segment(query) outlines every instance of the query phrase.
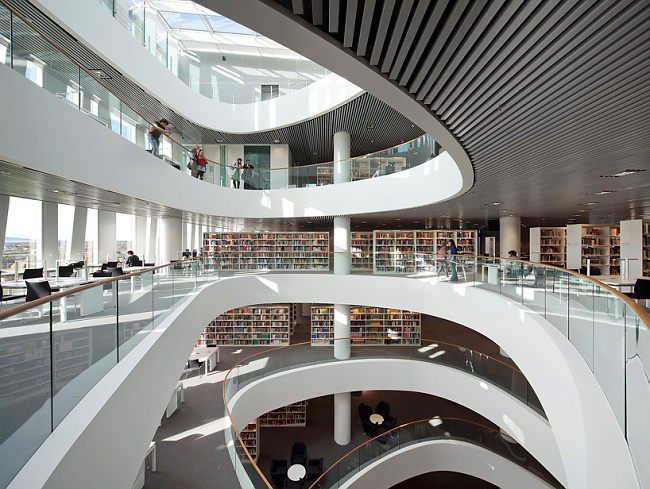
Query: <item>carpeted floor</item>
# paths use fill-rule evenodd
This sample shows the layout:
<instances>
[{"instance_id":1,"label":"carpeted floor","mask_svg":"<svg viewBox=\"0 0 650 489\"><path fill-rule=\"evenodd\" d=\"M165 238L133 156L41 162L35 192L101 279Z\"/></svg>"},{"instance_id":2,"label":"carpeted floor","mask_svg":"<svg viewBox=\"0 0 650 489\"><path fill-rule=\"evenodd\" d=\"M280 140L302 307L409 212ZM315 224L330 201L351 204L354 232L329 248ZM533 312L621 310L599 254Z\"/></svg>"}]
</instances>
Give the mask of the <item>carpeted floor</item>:
<instances>
[{"instance_id":1,"label":"carpeted floor","mask_svg":"<svg viewBox=\"0 0 650 489\"><path fill-rule=\"evenodd\" d=\"M240 487L226 449L223 431L225 424L222 397L222 381L228 369L250 354L260 352L259 348L221 347L220 362L217 369L210 374L185 380L185 401L169 419L165 419L155 435L158 456L156 473L147 471L145 489L191 488L198 489L219 487L228 489ZM391 404L391 416L396 416L399 424L437 415L459 417L491 424L475 413L452 402L432 396L409 392L381 391L366 391L352 397L352 442L343 448L333 441L333 395L309 400L307 411L307 428L262 428L260 433L258 465L270 481L269 467L272 458L289 458L292 444L296 441L304 441L307 445L309 458L323 458L325 469L355 447L368 440L358 422L357 409L360 401L374 407L381 399ZM507 358L501 356L498 347L478 333L441 319L424 316L422 322L422 337L460 345L477 350L511 363ZM430 489L457 488L488 488L493 487L470 477L449 473L441 473L423 476L401 483L399 489L426 487ZM300 320L292 339L292 344L309 341L309 317Z\"/></svg>"}]
</instances>

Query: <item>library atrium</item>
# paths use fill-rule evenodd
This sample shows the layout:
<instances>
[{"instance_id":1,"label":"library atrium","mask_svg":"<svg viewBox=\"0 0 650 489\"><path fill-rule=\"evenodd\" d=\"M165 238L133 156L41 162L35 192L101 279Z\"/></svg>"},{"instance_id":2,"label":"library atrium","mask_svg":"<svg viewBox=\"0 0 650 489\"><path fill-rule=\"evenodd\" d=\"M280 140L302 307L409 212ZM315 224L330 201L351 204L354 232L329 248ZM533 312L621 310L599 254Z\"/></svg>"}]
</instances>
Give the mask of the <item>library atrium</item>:
<instances>
[{"instance_id":1,"label":"library atrium","mask_svg":"<svg viewBox=\"0 0 650 489\"><path fill-rule=\"evenodd\" d=\"M0 240L4 242L0 296L0 487L14 489L90 487L112 489L225 488L650 488L650 422L650 383L644 357L650 362L650 183L650 1L635 0L0 0L0 107L5 120L0 136Z\"/></svg>"}]
</instances>

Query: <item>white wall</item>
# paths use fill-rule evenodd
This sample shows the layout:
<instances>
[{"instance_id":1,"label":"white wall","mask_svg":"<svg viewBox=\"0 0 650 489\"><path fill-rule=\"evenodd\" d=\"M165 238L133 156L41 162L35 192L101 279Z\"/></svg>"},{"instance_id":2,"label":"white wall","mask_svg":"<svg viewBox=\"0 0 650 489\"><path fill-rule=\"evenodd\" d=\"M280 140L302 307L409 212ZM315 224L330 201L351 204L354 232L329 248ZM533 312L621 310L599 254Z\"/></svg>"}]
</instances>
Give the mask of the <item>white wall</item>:
<instances>
[{"instance_id":1,"label":"white wall","mask_svg":"<svg viewBox=\"0 0 650 489\"><path fill-rule=\"evenodd\" d=\"M405 171L374 179L320 187L246 192L209 185L171 167L84 115L5 66L0 64L0 81L4 89L0 92L0 105L13 118L0 134L0 157L8 161L144 200L191 212L232 217L292 217L361 214L412 208L450 199L460 194L466 184L449 153L444 153L431 161ZM234 146L228 150L228 163L243 155ZM34 146L31 136L39 133L39 144ZM88 154L93 154L93 164L88 164Z\"/></svg>"},{"instance_id":2,"label":"white wall","mask_svg":"<svg viewBox=\"0 0 650 489\"><path fill-rule=\"evenodd\" d=\"M117 489L130 488L182 369L202 329L213 318L230 309L258 303L283 302L347 303L408 309L440 317L474 329L499 344L520 368L540 399L554 433L563 462L568 488L638 487L628 448L610 407L585 362L563 336L549 323L523 306L479 288L398 277L379 277L359 275L343 276L320 274L267 274L229 278L208 285L170 312L156 331L143 339L119 365L106 375L63 421L9 486L13 489L88 487ZM509 412L504 412L504 427L518 434Z\"/></svg>"},{"instance_id":3,"label":"white wall","mask_svg":"<svg viewBox=\"0 0 650 489\"><path fill-rule=\"evenodd\" d=\"M363 94L361 89L333 73L303 89L272 100L244 105L233 105L212 100L195 92L155 59L130 33L108 14L98 2L82 0L39 0L33 2L81 42L149 93L173 109L177 113L207 128L234 133L245 133L263 131L290 125L319 116Z\"/></svg>"},{"instance_id":4,"label":"white wall","mask_svg":"<svg viewBox=\"0 0 650 489\"><path fill-rule=\"evenodd\" d=\"M98 255L97 259L100 264L106 261L114 261L116 258L116 212L99 210L98 215Z\"/></svg>"}]
</instances>

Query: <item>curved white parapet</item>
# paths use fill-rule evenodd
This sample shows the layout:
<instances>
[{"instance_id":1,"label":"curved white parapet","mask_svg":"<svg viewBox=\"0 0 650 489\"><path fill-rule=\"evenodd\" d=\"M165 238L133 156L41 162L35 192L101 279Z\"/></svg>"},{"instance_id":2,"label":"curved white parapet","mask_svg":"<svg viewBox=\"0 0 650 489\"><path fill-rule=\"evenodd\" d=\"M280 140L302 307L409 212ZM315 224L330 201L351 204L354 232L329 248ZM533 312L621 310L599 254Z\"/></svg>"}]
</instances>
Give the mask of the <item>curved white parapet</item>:
<instances>
[{"instance_id":1,"label":"curved white parapet","mask_svg":"<svg viewBox=\"0 0 650 489\"><path fill-rule=\"evenodd\" d=\"M210 99L194 91L164 66L152 55L118 22L110 16L99 2L86 0L37 0L32 2L90 49L143 89L185 118L209 129L231 133L251 133L271 130L305 121L326 113L354 99L365 91L333 73L303 89L293 91L287 95L266 101L249 104L230 104Z\"/></svg>"},{"instance_id":2,"label":"curved white parapet","mask_svg":"<svg viewBox=\"0 0 650 489\"><path fill-rule=\"evenodd\" d=\"M247 191L221 187L200 181L164 163L39 87L4 65L0 65L0 105L7 114L12 114L12 121L0 133L0 159L115 192L173 208L200 214L249 218L266 218L360 214L418 207L449 199L459 194L464 186L460 172L448 153L444 153L433 160L405 171L373 179L319 187L260 191ZM32 144L37 136L39 144Z\"/></svg>"},{"instance_id":3,"label":"curved white parapet","mask_svg":"<svg viewBox=\"0 0 650 489\"><path fill-rule=\"evenodd\" d=\"M161 321L157 329L144 339L82 399L24 467L9 487L34 489L40 487L68 489L73 481L76 487L130 488L158 425L158 418L165 408L195 342L206 324L227 310L252 304L277 302L340 303L407 309L453 321L475 330L489 338L504 349L525 375L541 402L555 437L562 461L568 488L593 489L617 487L634 488L639 487L626 443L615 417L593 375L578 352L550 323L520 304L480 288L401 277L343 276L324 274L258 274L230 278L206 285L175 306ZM504 409L501 426L528 447L527 433L517 424L511 413ZM530 454L539 459L545 456L532 450Z\"/></svg>"},{"instance_id":4,"label":"curved white parapet","mask_svg":"<svg viewBox=\"0 0 650 489\"><path fill-rule=\"evenodd\" d=\"M228 403L235 426L240 429L261 415L284 406L307 399L344 392L383 390L419 392L444 398L467 407L500 426L532 454L562 483L566 484L564 470L553 433L548 423L544 418L504 391L474 375L445 366L411 359L381 358L365 358L299 367L266 377L241 387ZM263 355L258 362L265 362ZM247 373L245 366L241 374ZM508 422L503 418L506 412Z\"/></svg>"},{"instance_id":5,"label":"curved white parapet","mask_svg":"<svg viewBox=\"0 0 650 489\"><path fill-rule=\"evenodd\" d=\"M339 487L343 489L363 489L371 487L375 489L388 489L401 482L415 476L431 472L445 471L463 473L486 481L502 489L548 489L550 486L527 470L497 454L481 447L457 440L435 440L415 444L395 451L370 464Z\"/></svg>"},{"instance_id":6,"label":"curved white parapet","mask_svg":"<svg viewBox=\"0 0 650 489\"><path fill-rule=\"evenodd\" d=\"M374 66L370 66L349 49L344 49L334 43L311 25L306 25L297 20L297 16L286 15L289 11L281 7L276 7L274 2L255 0L194 0L198 3L252 29L289 48L348 80L362 88L407 117L425 132L429 134L449 152L459 168L463 181L462 193L468 191L474 183L474 172L469 156L459 141L446 126L431 110Z\"/></svg>"}]
</instances>

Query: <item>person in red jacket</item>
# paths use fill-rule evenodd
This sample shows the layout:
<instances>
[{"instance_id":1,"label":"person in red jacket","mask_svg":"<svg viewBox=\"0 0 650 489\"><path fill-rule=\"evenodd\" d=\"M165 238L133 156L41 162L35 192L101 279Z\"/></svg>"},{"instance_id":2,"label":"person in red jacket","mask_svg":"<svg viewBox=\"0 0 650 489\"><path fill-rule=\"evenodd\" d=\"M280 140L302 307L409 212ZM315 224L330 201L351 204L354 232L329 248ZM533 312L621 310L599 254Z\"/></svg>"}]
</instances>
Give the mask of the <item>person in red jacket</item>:
<instances>
[{"instance_id":1,"label":"person in red jacket","mask_svg":"<svg viewBox=\"0 0 650 489\"><path fill-rule=\"evenodd\" d=\"M200 149L198 154L197 167L198 170L197 174L197 178L204 179L204 175L206 170L207 163L204 154L204 150Z\"/></svg>"}]
</instances>

